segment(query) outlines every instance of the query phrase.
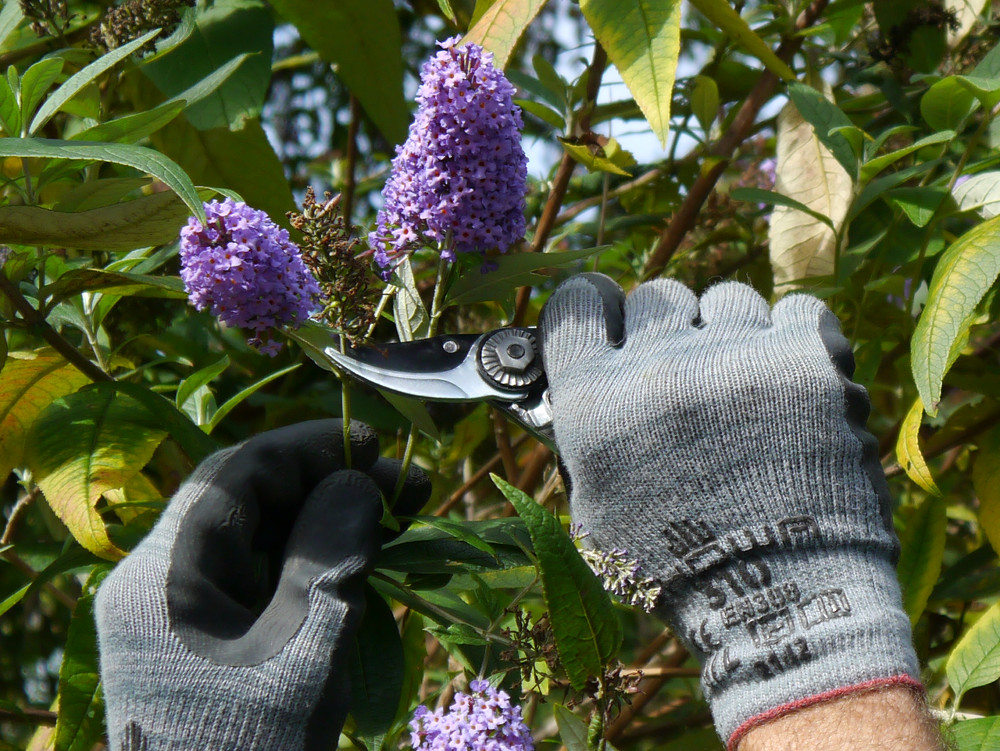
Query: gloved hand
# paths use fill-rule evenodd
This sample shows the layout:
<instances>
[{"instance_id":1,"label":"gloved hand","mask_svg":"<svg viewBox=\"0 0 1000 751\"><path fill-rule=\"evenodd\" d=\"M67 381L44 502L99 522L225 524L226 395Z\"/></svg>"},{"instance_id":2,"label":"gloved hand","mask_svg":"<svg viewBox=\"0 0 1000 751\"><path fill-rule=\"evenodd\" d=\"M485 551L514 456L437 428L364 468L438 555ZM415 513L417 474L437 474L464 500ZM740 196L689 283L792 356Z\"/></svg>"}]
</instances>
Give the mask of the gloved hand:
<instances>
[{"instance_id":1,"label":"gloved hand","mask_svg":"<svg viewBox=\"0 0 1000 751\"><path fill-rule=\"evenodd\" d=\"M820 300L802 294L786 296L772 308L750 287L734 282L717 284L700 298L676 281L660 280L641 285L625 301L623 291L607 277L589 274L572 278L557 289L540 315L541 348L552 400L555 437L569 479L571 513L598 549L625 549L663 589L657 611L702 663L702 684L720 735L733 748L751 727L793 709L868 687L898 684L919 687L917 663L895 573L898 544L892 528L888 493L874 438L863 429L870 407L865 389L851 382L854 358L835 317Z\"/></svg>"},{"instance_id":2,"label":"gloved hand","mask_svg":"<svg viewBox=\"0 0 1000 751\"><path fill-rule=\"evenodd\" d=\"M179 490L152 531L107 578L98 591L95 606L111 751L311 751L335 747L349 707L346 662L364 607L364 581L382 544L380 491L391 495L400 469L398 462L379 458L377 436L363 424L351 424L352 470L345 470L341 420L319 420L271 431L207 458ZM416 513L429 497L430 483L420 469L411 470L395 510L403 514Z\"/></svg>"}]
</instances>

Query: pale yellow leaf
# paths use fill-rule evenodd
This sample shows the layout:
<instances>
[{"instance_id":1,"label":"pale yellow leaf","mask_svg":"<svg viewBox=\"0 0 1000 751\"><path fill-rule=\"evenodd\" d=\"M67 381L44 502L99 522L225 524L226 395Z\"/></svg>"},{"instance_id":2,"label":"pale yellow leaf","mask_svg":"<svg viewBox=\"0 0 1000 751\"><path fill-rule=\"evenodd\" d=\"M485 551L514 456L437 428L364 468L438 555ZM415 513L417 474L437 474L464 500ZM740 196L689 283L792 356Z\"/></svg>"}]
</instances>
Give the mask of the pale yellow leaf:
<instances>
[{"instance_id":1,"label":"pale yellow leaf","mask_svg":"<svg viewBox=\"0 0 1000 751\"><path fill-rule=\"evenodd\" d=\"M919 431L921 424L924 410L922 401L918 396L904 419L900 428L896 449L897 461L906 473L915 483L928 492L937 495L941 495L940 491L937 486L922 454L919 443Z\"/></svg>"},{"instance_id":2,"label":"pale yellow leaf","mask_svg":"<svg viewBox=\"0 0 1000 751\"><path fill-rule=\"evenodd\" d=\"M791 197L831 220L834 227L840 228L846 216L853 189L851 178L834 156L816 137L813 126L804 120L793 103L789 101L778 115L776 192ZM784 285L786 291L791 283L813 277L831 275L835 267L836 235L826 224L801 211L778 205L771 216L769 234L770 256L776 286Z\"/></svg>"}]
</instances>

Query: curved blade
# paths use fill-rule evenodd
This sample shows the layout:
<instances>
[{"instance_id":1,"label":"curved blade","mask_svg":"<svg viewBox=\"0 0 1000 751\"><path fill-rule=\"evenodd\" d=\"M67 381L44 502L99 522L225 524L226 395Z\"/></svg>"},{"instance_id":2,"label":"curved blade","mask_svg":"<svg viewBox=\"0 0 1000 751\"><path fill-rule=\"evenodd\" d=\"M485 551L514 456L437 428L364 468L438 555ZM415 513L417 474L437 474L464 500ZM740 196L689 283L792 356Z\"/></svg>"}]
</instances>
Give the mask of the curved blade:
<instances>
[{"instance_id":1,"label":"curved blade","mask_svg":"<svg viewBox=\"0 0 1000 751\"><path fill-rule=\"evenodd\" d=\"M412 397L435 401L477 401L486 399L513 402L524 400L528 391L501 391L481 376L477 364L478 344L486 335L441 336L417 341L351 349L345 354L331 346L324 349L324 354L335 366L353 377L374 387Z\"/></svg>"}]
</instances>

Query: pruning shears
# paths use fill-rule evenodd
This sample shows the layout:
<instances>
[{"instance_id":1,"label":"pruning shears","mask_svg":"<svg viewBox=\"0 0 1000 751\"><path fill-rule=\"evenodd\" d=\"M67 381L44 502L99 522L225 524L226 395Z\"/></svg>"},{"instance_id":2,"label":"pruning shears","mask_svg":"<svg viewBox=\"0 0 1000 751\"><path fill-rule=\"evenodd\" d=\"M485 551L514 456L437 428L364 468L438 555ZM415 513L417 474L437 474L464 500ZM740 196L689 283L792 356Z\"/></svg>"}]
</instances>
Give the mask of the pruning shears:
<instances>
[{"instance_id":1,"label":"pruning shears","mask_svg":"<svg viewBox=\"0 0 1000 751\"><path fill-rule=\"evenodd\" d=\"M496 329L482 334L445 335L413 341L350 348L344 353L332 345L324 348L324 354L340 371L374 387L409 397L430 401L453 402L487 401L550 448L555 449L551 405L535 328L508 327Z\"/></svg>"}]
</instances>

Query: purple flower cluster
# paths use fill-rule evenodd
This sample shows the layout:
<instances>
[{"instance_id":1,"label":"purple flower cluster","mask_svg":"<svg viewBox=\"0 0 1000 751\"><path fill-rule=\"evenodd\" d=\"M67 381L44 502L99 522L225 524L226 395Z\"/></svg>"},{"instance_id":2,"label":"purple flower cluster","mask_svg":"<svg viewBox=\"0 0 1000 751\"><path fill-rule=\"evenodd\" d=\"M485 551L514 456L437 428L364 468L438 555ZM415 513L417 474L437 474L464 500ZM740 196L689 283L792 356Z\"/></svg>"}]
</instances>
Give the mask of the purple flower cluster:
<instances>
[{"instance_id":1,"label":"purple flower cluster","mask_svg":"<svg viewBox=\"0 0 1000 751\"><path fill-rule=\"evenodd\" d=\"M261 335L272 328L284 324L299 325L317 306L320 288L304 263L298 247L289 240L288 232L272 222L266 213L226 198L223 202L213 201L204 205L208 221L205 226L192 216L180 234L181 277L192 304L199 310L208 309L225 324L250 329L256 333L248 343L273 356L281 348L280 344Z\"/></svg>"},{"instance_id":2,"label":"purple flower cluster","mask_svg":"<svg viewBox=\"0 0 1000 751\"><path fill-rule=\"evenodd\" d=\"M533 751L533 739L522 719L520 707L512 706L506 693L492 688L486 680L477 680L470 683L471 694L457 693L447 712L440 708L432 712L424 706L418 707L410 723L412 748L416 751Z\"/></svg>"},{"instance_id":3,"label":"purple flower cluster","mask_svg":"<svg viewBox=\"0 0 1000 751\"><path fill-rule=\"evenodd\" d=\"M503 252L525 235L524 204L527 160L520 143L521 114L511 99L516 89L492 63L493 56L474 43L457 48L458 36L438 44L443 48L423 66L418 96L418 112L405 143L397 149L390 177L383 191L384 207L378 214L376 230L369 234L369 243L386 279L399 258L420 245L437 244L446 260L454 261L456 252L499 250Z\"/></svg>"}]
</instances>

